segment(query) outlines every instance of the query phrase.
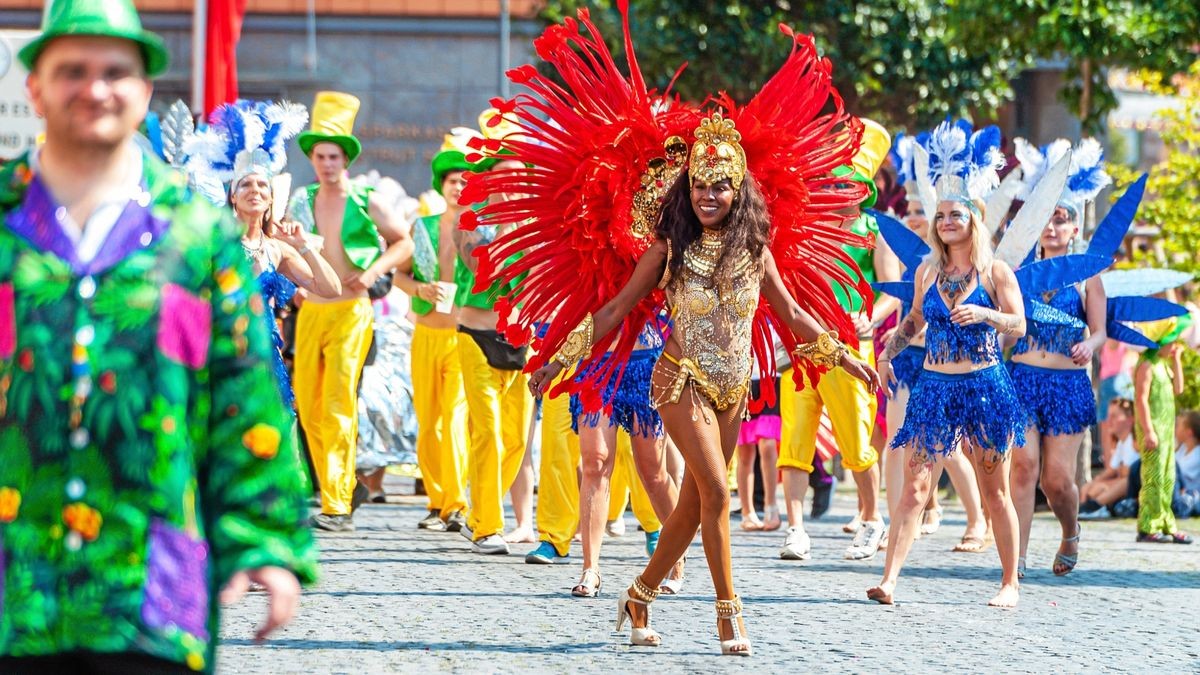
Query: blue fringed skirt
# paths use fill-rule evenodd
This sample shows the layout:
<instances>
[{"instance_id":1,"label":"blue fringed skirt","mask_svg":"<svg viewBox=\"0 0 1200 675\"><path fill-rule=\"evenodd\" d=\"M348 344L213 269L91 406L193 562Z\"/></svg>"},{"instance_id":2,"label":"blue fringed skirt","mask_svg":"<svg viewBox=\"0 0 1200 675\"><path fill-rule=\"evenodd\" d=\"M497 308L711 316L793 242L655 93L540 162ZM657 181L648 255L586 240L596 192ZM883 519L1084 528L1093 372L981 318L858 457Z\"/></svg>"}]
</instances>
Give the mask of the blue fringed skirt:
<instances>
[{"instance_id":1,"label":"blue fringed skirt","mask_svg":"<svg viewBox=\"0 0 1200 675\"><path fill-rule=\"evenodd\" d=\"M892 391L903 389L911 390L924 369L924 363L926 355L925 347L911 346L904 349L892 359L892 369L897 381Z\"/></svg>"},{"instance_id":2,"label":"blue fringed skirt","mask_svg":"<svg viewBox=\"0 0 1200 675\"><path fill-rule=\"evenodd\" d=\"M1025 442L1024 430L1027 424L1028 414L1018 398L1007 370L999 364L979 370L961 374L948 374L925 370L913 385L903 423L892 443L893 449L913 444L932 459L950 455L965 439L983 450L1005 454L1013 445L1023 446Z\"/></svg>"},{"instance_id":3,"label":"blue fringed skirt","mask_svg":"<svg viewBox=\"0 0 1200 675\"><path fill-rule=\"evenodd\" d=\"M606 407L611 406L609 414L610 425L618 425L632 436L657 437L662 436L662 423L658 412L650 406L651 376L661 351L655 348L633 351L618 386L614 388L612 380L607 384L602 396ZM592 428L599 424L601 412L585 413L578 395L571 395L570 409L572 416L572 428L577 434L581 423ZM609 358L606 353L596 364L595 368L601 367Z\"/></svg>"},{"instance_id":4,"label":"blue fringed skirt","mask_svg":"<svg viewBox=\"0 0 1200 675\"><path fill-rule=\"evenodd\" d=\"M1018 398L1029 412L1032 423L1042 435L1066 435L1079 433L1096 423L1096 402L1089 378L1084 369L1052 369L1014 362L1009 362L1009 370Z\"/></svg>"}]
</instances>

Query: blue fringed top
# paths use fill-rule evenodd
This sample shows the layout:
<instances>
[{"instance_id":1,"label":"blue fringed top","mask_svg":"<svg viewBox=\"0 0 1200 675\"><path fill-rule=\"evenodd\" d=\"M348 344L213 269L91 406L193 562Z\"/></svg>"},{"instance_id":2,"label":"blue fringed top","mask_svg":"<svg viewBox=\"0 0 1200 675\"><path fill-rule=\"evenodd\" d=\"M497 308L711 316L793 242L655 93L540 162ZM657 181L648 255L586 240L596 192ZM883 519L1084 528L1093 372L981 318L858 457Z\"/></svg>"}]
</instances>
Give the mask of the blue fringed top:
<instances>
[{"instance_id":1,"label":"blue fringed top","mask_svg":"<svg viewBox=\"0 0 1200 675\"><path fill-rule=\"evenodd\" d=\"M955 325L950 319L950 312L935 283L930 285L922 301L923 312L927 323L926 338L926 357L928 363L939 364L968 360L975 364L999 363L1000 353L998 335L995 329L986 323L964 326ZM981 284L977 282L974 290L960 304L974 304L991 309L996 308Z\"/></svg>"},{"instance_id":2,"label":"blue fringed top","mask_svg":"<svg viewBox=\"0 0 1200 675\"><path fill-rule=\"evenodd\" d=\"M1018 340L1013 349L1013 356L1037 350L1042 350L1071 357L1071 347L1085 338L1085 328L1046 324L1030 321L1027 335ZM1082 320L1086 323L1086 312L1081 294L1075 284L1044 295L1043 302L1069 315Z\"/></svg>"},{"instance_id":3,"label":"blue fringed top","mask_svg":"<svg viewBox=\"0 0 1200 675\"><path fill-rule=\"evenodd\" d=\"M287 370L282 358L282 351L285 345L277 324L274 311L286 305L294 295L297 289L296 285L281 273L272 262L268 260L266 269L257 277L263 297L269 309L263 313L270 329L275 349L273 351L273 368L279 384L281 393L288 410L292 409L294 397Z\"/></svg>"}]
</instances>

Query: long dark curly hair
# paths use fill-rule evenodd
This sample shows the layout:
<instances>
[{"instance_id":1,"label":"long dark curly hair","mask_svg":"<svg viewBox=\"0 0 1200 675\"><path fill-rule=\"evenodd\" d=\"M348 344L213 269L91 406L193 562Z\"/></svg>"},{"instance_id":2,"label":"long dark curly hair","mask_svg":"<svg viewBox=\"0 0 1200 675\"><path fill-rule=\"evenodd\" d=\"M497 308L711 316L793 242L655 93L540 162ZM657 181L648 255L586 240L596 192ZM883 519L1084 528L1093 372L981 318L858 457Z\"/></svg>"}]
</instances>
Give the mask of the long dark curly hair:
<instances>
[{"instance_id":1,"label":"long dark curly hair","mask_svg":"<svg viewBox=\"0 0 1200 675\"><path fill-rule=\"evenodd\" d=\"M770 233L770 216L762 194L753 178L747 173L735 198L722 228L723 246L715 277L720 279L726 272L726 264L732 254L745 250L761 266L764 247L768 245ZM666 196L661 216L655 233L666 240L671 248L669 271L671 280L678 278L684 262L683 252L701 236L703 228L692 206L689 176L685 173L679 177Z\"/></svg>"}]
</instances>

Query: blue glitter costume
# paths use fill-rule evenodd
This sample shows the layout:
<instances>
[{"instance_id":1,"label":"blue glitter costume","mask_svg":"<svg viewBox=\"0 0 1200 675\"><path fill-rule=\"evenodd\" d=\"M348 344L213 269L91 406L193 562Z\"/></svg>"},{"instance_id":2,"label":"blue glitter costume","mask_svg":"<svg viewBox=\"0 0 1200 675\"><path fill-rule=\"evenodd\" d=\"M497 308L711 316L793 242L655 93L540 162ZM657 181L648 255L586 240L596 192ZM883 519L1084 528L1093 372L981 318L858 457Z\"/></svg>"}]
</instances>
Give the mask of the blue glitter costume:
<instances>
[{"instance_id":1,"label":"blue glitter costume","mask_svg":"<svg viewBox=\"0 0 1200 675\"><path fill-rule=\"evenodd\" d=\"M1032 422L1041 435L1068 435L1082 432L1096 422L1095 396L1086 370L1082 368L1049 368L1011 361L1009 367L1014 387L1030 414ZM1028 322L1028 334L1017 342L1012 352L1014 356L1041 350L1070 357L1072 346L1085 339L1085 329L1079 326L1046 324L1035 320ZM1086 313L1082 296L1076 286L1072 285L1043 296L1043 302L1068 315L1086 322Z\"/></svg>"},{"instance_id":2,"label":"blue glitter costume","mask_svg":"<svg viewBox=\"0 0 1200 675\"><path fill-rule=\"evenodd\" d=\"M657 437L662 435L662 421L657 411L651 405L650 389L654 367L661 354L664 342L656 327L649 324L639 337L639 346L644 348L633 351L627 362L619 384L614 387L615 377L608 382L601 397L611 424L619 426L632 436ZM585 413L579 395L573 394L570 398L570 409L572 416L572 429L578 434L580 423L593 428L599 424L601 412ZM607 353L598 358L592 366L578 375L576 379L584 379L593 372L604 367L610 357Z\"/></svg>"},{"instance_id":3,"label":"blue glitter costume","mask_svg":"<svg viewBox=\"0 0 1200 675\"><path fill-rule=\"evenodd\" d=\"M893 392L902 389L911 390L923 372L926 355L926 348L921 346L908 346L893 358L891 362L896 382L893 386Z\"/></svg>"},{"instance_id":4,"label":"blue glitter costume","mask_svg":"<svg viewBox=\"0 0 1200 675\"><path fill-rule=\"evenodd\" d=\"M1028 416L1016 394L1007 371L1001 364L998 335L995 329L985 323L966 326L955 325L950 319L950 311L934 283L921 301L926 321L926 364L940 364L967 361L977 364L991 364L978 370L960 374L947 374L926 369L913 385L904 420L892 443L893 449L913 444L929 458L947 456L965 439L977 447L1003 454L1013 445L1025 445L1024 430ZM996 308L980 281L962 303Z\"/></svg>"},{"instance_id":5,"label":"blue glitter costume","mask_svg":"<svg viewBox=\"0 0 1200 675\"><path fill-rule=\"evenodd\" d=\"M286 408L294 413L294 395L287 370L282 358L284 342L275 317L275 311L287 305L296 292L296 285L279 272L273 262L267 260L268 267L258 276L263 298L271 311L265 311L263 315L269 326L274 346L273 355L273 367Z\"/></svg>"}]
</instances>

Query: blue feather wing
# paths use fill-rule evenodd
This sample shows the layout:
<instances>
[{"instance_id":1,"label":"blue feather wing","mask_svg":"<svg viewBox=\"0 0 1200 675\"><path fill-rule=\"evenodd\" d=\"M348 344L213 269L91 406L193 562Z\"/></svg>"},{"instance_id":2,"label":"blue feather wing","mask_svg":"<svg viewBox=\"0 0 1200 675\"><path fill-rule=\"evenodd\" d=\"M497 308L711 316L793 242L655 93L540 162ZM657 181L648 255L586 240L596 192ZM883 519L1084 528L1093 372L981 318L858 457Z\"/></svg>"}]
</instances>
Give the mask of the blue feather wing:
<instances>
[{"instance_id":1,"label":"blue feather wing","mask_svg":"<svg viewBox=\"0 0 1200 675\"><path fill-rule=\"evenodd\" d=\"M1040 260L1021 267L1015 273L1022 293L1026 295L1035 295L1065 287L1072 284L1081 282L1099 274L1111 264L1111 259L1088 254L1071 254Z\"/></svg>"},{"instance_id":2,"label":"blue feather wing","mask_svg":"<svg viewBox=\"0 0 1200 675\"><path fill-rule=\"evenodd\" d=\"M1130 270L1112 270L1101 275L1106 295L1110 297L1154 295L1177 287L1193 279L1193 274L1174 270L1145 268Z\"/></svg>"},{"instance_id":3,"label":"blue feather wing","mask_svg":"<svg viewBox=\"0 0 1200 675\"><path fill-rule=\"evenodd\" d=\"M889 246L897 256L908 271L916 269L924 258L930 251L929 246L915 233L898 220L886 214L873 210L867 212L876 218L881 233Z\"/></svg>"},{"instance_id":4,"label":"blue feather wing","mask_svg":"<svg viewBox=\"0 0 1200 675\"><path fill-rule=\"evenodd\" d=\"M1157 344L1148 338L1139 331L1133 328L1114 320L1109 320L1106 327L1108 337L1135 346L1139 346L1151 349L1158 348Z\"/></svg>"},{"instance_id":5,"label":"blue feather wing","mask_svg":"<svg viewBox=\"0 0 1200 675\"><path fill-rule=\"evenodd\" d=\"M1143 174L1140 178L1130 185L1123 195L1116 201L1106 216L1097 227L1088 246L1087 253L1112 258L1119 248L1135 216L1144 194L1148 174Z\"/></svg>"},{"instance_id":6,"label":"blue feather wing","mask_svg":"<svg viewBox=\"0 0 1200 675\"><path fill-rule=\"evenodd\" d=\"M1188 313L1187 308L1179 304L1162 299L1149 297L1117 297L1107 299L1107 314L1110 320L1139 322L1146 321L1153 321L1176 316L1181 316Z\"/></svg>"},{"instance_id":7,"label":"blue feather wing","mask_svg":"<svg viewBox=\"0 0 1200 675\"><path fill-rule=\"evenodd\" d=\"M897 298L906 303L912 303L915 295L915 283L911 281L896 281L892 282L876 282L871 285L874 290Z\"/></svg>"}]
</instances>

